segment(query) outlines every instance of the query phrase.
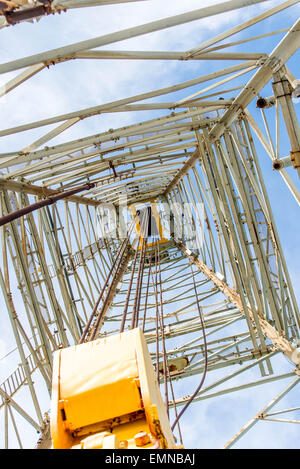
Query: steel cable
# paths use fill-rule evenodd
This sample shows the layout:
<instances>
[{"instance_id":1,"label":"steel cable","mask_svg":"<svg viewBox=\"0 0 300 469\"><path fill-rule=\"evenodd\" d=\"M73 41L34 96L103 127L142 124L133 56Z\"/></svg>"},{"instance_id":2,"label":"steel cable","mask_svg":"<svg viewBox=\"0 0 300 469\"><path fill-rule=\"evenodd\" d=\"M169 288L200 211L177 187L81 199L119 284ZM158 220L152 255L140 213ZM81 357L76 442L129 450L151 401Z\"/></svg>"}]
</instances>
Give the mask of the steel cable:
<instances>
[{"instance_id":1,"label":"steel cable","mask_svg":"<svg viewBox=\"0 0 300 469\"><path fill-rule=\"evenodd\" d=\"M137 275L136 289L133 309L132 316L131 328L137 327L139 312L141 291L143 278L144 259L148 235L148 229L149 213L148 211L142 214L141 231L141 249L139 261L139 265ZM138 250L139 243L137 247Z\"/></svg>"},{"instance_id":2,"label":"steel cable","mask_svg":"<svg viewBox=\"0 0 300 469\"><path fill-rule=\"evenodd\" d=\"M135 220L133 220L126 238L123 241L119 248L114 261L108 274L105 281L98 298L95 304L89 319L85 327L79 342L81 345L84 341L91 325L93 319L97 311L97 309L106 289L109 279L118 261L120 255L121 255L121 259L124 252L123 248L127 246L128 241L134 225Z\"/></svg>"},{"instance_id":3,"label":"steel cable","mask_svg":"<svg viewBox=\"0 0 300 469\"><path fill-rule=\"evenodd\" d=\"M191 269L194 287L197 305L199 315L201 323L203 336L204 350L204 360L205 358L204 369L203 374L200 382L197 388L183 408L177 416L171 427L172 431L174 429L182 415L187 409L201 389L205 380L206 375L207 371L207 355L208 357L207 348L207 344L206 340L205 327L202 313L200 308L198 294L195 281L193 267L192 269L192 265L190 265Z\"/></svg>"},{"instance_id":4,"label":"steel cable","mask_svg":"<svg viewBox=\"0 0 300 469\"><path fill-rule=\"evenodd\" d=\"M163 373L164 381L165 399L166 407L168 416L169 418L169 409L168 388L167 377L168 371L167 373L168 367L166 349L165 345L164 324L163 311L162 288L162 281L160 263L160 258L159 243L157 240L157 246L158 268L159 275L160 295L160 317L159 315L162 340L163 358Z\"/></svg>"}]
</instances>

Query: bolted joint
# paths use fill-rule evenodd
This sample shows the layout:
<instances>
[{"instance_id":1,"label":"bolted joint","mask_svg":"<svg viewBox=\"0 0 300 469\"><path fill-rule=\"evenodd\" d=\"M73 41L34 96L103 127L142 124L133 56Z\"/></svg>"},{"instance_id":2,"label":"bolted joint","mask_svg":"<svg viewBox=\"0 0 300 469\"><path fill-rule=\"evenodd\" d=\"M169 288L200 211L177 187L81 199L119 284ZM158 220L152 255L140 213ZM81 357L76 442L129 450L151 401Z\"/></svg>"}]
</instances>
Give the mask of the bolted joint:
<instances>
[{"instance_id":1,"label":"bolted joint","mask_svg":"<svg viewBox=\"0 0 300 469\"><path fill-rule=\"evenodd\" d=\"M291 97L293 90L292 86L287 78L283 77L278 78L274 76L274 81L272 84L272 86L275 98L277 99L282 97L289 96Z\"/></svg>"},{"instance_id":2,"label":"bolted joint","mask_svg":"<svg viewBox=\"0 0 300 469\"><path fill-rule=\"evenodd\" d=\"M134 436L135 445L138 447L141 447L146 445L150 443L151 441L149 434L142 430Z\"/></svg>"},{"instance_id":3,"label":"bolted joint","mask_svg":"<svg viewBox=\"0 0 300 469\"><path fill-rule=\"evenodd\" d=\"M283 63L280 57L270 57L266 59L264 63L265 66L270 68L273 72L273 73L277 73L281 68L282 70Z\"/></svg>"},{"instance_id":4,"label":"bolted joint","mask_svg":"<svg viewBox=\"0 0 300 469\"><path fill-rule=\"evenodd\" d=\"M290 155L293 166L296 169L300 168L300 150L296 150L298 151L290 151Z\"/></svg>"}]
</instances>

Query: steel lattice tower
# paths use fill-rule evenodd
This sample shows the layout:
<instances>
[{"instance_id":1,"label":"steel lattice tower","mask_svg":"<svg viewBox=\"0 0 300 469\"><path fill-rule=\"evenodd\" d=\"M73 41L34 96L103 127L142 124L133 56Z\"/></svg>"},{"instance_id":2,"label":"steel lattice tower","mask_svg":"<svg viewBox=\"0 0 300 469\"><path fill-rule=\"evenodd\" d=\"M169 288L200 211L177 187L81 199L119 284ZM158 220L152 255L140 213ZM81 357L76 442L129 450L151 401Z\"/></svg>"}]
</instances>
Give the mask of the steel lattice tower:
<instances>
[{"instance_id":1,"label":"steel lattice tower","mask_svg":"<svg viewBox=\"0 0 300 469\"><path fill-rule=\"evenodd\" d=\"M136 326L143 328L161 385L162 396L168 400L172 419L188 401L205 372L207 378L192 401L201 412L202 401L228 395L234 408L239 391L253 388L262 391L265 385L282 379L287 383L280 393L224 446L229 448L257 422L263 420L299 422L287 412L298 412L300 404L271 413L270 409L300 381L300 317L289 269L284 256L266 187L261 154L266 152L272 160L274 176L282 177L295 200L300 204L300 195L291 175L300 169L300 132L293 100L299 93L299 83L287 64L300 46L299 20L282 28L235 40L234 36L257 24L271 24L291 6L296 14L300 2L293 0L278 2L255 16L250 5L269 3L264 0L231 0L190 11L173 16L1 64L0 74L15 73L0 90L1 99L8 98L15 88L53 65L60 67L72 60L77 63L115 61L159 61L166 67L177 62L205 64L205 74L189 76L164 87L82 109L0 130L0 138L15 136L15 146L0 155L1 256L0 269L2 309L17 349L16 367L0 385L1 447L22 447L25 430L32 436L32 447L36 444L36 432L40 433L39 448L49 447L49 410L53 351L79 342L86 328L85 340L100 337ZM252 12L245 21L228 29L186 51L130 51L104 48L110 44L189 23L191 27L206 18L214 18L239 9ZM124 2L124 9L132 0L107 1L57 0L26 2L0 0L0 28L18 28L18 23L62 12L67 22L70 9L110 5L112 12ZM99 115L114 117L120 113L128 115L128 124L70 140L61 138L72 126ZM152 230L148 242L139 246L139 230L143 228L146 213L157 229L158 243ZM33 132L32 144L16 150L21 132ZM266 38L279 37L278 43L272 51L264 49ZM282 353L287 358L285 370L276 365ZM253 43L261 45L259 52L251 52ZM131 234L127 235L132 220L136 220ZM144 121L138 114L148 112Z\"/></svg>"}]
</instances>

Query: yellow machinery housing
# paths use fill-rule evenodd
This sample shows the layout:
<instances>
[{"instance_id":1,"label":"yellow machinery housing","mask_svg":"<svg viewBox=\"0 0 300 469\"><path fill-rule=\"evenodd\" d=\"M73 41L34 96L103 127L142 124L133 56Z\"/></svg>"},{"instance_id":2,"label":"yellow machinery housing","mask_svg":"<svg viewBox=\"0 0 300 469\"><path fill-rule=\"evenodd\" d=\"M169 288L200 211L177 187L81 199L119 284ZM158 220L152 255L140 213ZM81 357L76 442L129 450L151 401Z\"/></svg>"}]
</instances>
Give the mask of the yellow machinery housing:
<instances>
[{"instance_id":1,"label":"yellow machinery housing","mask_svg":"<svg viewBox=\"0 0 300 469\"><path fill-rule=\"evenodd\" d=\"M142 206L151 208L151 213L156 225L156 229L159 236L159 239L152 243L147 243L147 247L156 246L157 243L162 244L169 241L164 235L164 232L160 218L157 208L157 205L154 200L149 200L151 201L144 202ZM139 219L137 215L137 204L132 204L130 207L133 217L136 221L136 228L138 236L142 235L144 237L143 231L141 228L141 224ZM137 247L141 250L141 245Z\"/></svg>"},{"instance_id":2,"label":"yellow machinery housing","mask_svg":"<svg viewBox=\"0 0 300 469\"><path fill-rule=\"evenodd\" d=\"M150 448L175 448L175 442L170 426L165 406L162 400L152 362L143 333L138 328L119 334L110 336L57 351L54 355L51 419L51 435L54 449L90 449L113 448L119 449Z\"/></svg>"}]
</instances>

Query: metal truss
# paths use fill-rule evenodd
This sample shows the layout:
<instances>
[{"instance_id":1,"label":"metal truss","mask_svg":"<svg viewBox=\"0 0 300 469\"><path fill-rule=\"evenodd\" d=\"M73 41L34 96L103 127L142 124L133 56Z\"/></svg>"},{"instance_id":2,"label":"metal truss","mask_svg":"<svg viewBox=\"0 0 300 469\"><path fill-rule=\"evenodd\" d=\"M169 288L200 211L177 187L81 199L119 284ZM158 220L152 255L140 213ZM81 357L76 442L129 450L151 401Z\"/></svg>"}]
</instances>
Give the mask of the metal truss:
<instances>
[{"instance_id":1,"label":"metal truss","mask_svg":"<svg viewBox=\"0 0 300 469\"><path fill-rule=\"evenodd\" d=\"M288 387L248 423L225 447L230 447L259 420L286 421L299 423L299 419L279 419L276 415L299 410L299 402L292 408L270 413L270 409L298 383L300 374L300 317L292 282L281 245L265 184L261 163L263 151L271 157L275 177L278 172L300 205L300 194L288 171L300 169L300 132L292 98L297 89L297 81L286 64L300 46L299 20L285 28L233 41L232 36L298 4L296 0L284 1L256 16L227 30L187 51L142 51L106 50L101 47L127 39L261 3L266 0L232 0L19 59L0 65L0 74L20 70L0 91L0 98L46 68L70 60L127 60L130 68L130 60L200 61L219 64L219 68L183 82L114 101L0 130L0 138L21 133L41 129L41 136L25 148L11 149L0 155L0 195L1 217L64 192L63 200L27 213L1 226L1 261L0 278L3 306L18 352L18 365L0 385L1 434L3 447L23 447L24 427L35 445L36 430L40 433L39 448L48 447L50 442L48 409L51 389L52 353L57 349L137 326L143 329L171 413L190 400L191 389L207 369L207 380L194 399L195 403L290 378ZM0 27L73 8L131 2L70 0L33 2L0 0ZM91 115L130 113L129 125L48 146L50 141ZM132 235L125 234L134 219L124 208L126 204L137 209L155 201L161 226L160 243L139 244L139 226L135 225ZM104 205L115 213L113 237L99 222L99 211ZM282 37L272 52L263 50L265 38L278 35ZM277 359L281 353L288 359L285 372L278 370ZM261 52L248 52L253 40L262 45ZM152 111L151 119L139 121L139 111ZM283 131L289 144L282 152L279 139ZM255 101L262 115L255 118L251 106ZM91 186L77 194L67 192L87 184ZM265 90L271 82L274 96L265 96ZM182 386L186 381L189 395L182 395ZM256 379L249 378L248 370L255 370ZM224 61L237 61L234 65L224 66ZM54 125L46 134L42 127ZM203 327L199 318L198 304L203 318Z\"/></svg>"},{"instance_id":2,"label":"metal truss","mask_svg":"<svg viewBox=\"0 0 300 469\"><path fill-rule=\"evenodd\" d=\"M92 0L88 1L82 0L13 0L15 1L7 0L1 0L0 7L0 28L2 28L24 22L30 22L39 21L44 16L52 14L60 14L70 9L117 4L144 1L146 0Z\"/></svg>"}]
</instances>

